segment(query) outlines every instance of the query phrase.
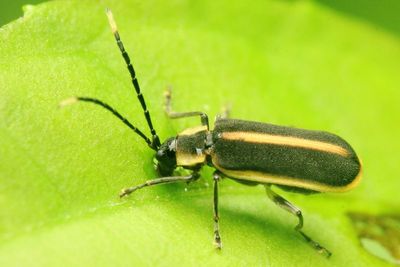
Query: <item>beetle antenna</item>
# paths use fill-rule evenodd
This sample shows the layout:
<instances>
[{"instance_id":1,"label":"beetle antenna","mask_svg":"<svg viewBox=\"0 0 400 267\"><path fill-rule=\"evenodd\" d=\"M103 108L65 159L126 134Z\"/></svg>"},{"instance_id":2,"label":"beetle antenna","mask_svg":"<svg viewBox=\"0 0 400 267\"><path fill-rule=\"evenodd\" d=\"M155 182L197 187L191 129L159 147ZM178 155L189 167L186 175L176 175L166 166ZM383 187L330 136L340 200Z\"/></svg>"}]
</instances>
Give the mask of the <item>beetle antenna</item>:
<instances>
[{"instance_id":1,"label":"beetle antenna","mask_svg":"<svg viewBox=\"0 0 400 267\"><path fill-rule=\"evenodd\" d=\"M124 59L131 76L133 86L134 86L137 96L141 104L148 125L152 135L152 147L157 148L161 145L159 138L153 126L151 119L150 114L148 110L142 93L139 84L135 71L128 54L125 50L124 46L120 38L115 20L114 19L111 10L107 8L106 12L112 32L114 36L118 46Z\"/></svg>"},{"instance_id":2,"label":"beetle antenna","mask_svg":"<svg viewBox=\"0 0 400 267\"><path fill-rule=\"evenodd\" d=\"M71 105L79 101L88 102L98 105L106 109L112 113L112 114L118 118L126 125L145 140L145 141L153 150L157 150L156 149L153 145L152 141L141 131L130 123L129 121L113 108L107 104L100 100L94 98L86 97L71 97L60 102L59 107L63 107L69 105Z\"/></svg>"}]
</instances>

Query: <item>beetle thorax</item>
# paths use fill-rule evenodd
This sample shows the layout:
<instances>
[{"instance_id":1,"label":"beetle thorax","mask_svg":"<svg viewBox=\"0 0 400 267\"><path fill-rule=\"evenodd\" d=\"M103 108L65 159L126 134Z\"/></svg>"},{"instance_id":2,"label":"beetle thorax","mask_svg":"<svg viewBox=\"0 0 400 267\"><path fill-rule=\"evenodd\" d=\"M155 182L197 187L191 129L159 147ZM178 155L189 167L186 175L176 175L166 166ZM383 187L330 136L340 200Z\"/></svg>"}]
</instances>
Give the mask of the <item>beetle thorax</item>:
<instances>
[{"instance_id":1,"label":"beetle thorax","mask_svg":"<svg viewBox=\"0 0 400 267\"><path fill-rule=\"evenodd\" d=\"M179 134L176 139L176 160L177 166L187 167L191 167L204 164L206 160L205 148L206 138L208 132L206 126L200 126L196 127L187 129Z\"/></svg>"}]
</instances>

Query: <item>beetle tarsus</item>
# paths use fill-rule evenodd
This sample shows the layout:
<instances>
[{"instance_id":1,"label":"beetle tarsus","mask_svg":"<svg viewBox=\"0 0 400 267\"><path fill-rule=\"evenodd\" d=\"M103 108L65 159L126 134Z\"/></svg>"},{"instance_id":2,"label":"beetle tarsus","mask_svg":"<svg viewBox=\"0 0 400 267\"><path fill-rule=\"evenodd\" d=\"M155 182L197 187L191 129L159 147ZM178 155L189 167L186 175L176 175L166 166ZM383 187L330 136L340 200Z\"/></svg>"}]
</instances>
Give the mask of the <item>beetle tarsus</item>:
<instances>
[{"instance_id":1,"label":"beetle tarsus","mask_svg":"<svg viewBox=\"0 0 400 267\"><path fill-rule=\"evenodd\" d=\"M303 232L299 230L298 231L309 244L319 253L323 255L328 258L332 255L332 254L329 250L322 246L318 243L313 240L307 235Z\"/></svg>"},{"instance_id":2,"label":"beetle tarsus","mask_svg":"<svg viewBox=\"0 0 400 267\"><path fill-rule=\"evenodd\" d=\"M221 250L222 248L222 244L221 239L219 233L219 232L217 229L214 233L214 244L216 249Z\"/></svg>"},{"instance_id":3,"label":"beetle tarsus","mask_svg":"<svg viewBox=\"0 0 400 267\"><path fill-rule=\"evenodd\" d=\"M130 194L137 190L139 188L136 186L134 187L122 189L120 195L119 193L120 198L121 198Z\"/></svg>"}]
</instances>

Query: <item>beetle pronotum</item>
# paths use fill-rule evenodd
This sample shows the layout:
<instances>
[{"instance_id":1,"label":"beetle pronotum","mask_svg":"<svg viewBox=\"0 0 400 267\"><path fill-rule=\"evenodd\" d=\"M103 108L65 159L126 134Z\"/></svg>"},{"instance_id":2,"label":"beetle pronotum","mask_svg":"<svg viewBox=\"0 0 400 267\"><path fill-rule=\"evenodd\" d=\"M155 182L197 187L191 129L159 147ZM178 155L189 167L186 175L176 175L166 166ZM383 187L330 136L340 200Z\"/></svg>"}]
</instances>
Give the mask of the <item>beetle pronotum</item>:
<instances>
[{"instance_id":1,"label":"beetle pronotum","mask_svg":"<svg viewBox=\"0 0 400 267\"><path fill-rule=\"evenodd\" d=\"M328 132L306 130L263 123L231 119L224 117L217 118L214 129L210 131L208 117L205 113L197 111L180 113L171 111L171 92L167 90L165 111L170 118L174 119L199 116L201 120L201 126L187 129L161 143L159 138L154 128L132 64L120 38L112 13L107 9L108 20L119 48L126 63L138 98L143 110L152 138L148 137L113 108L102 101L91 97L73 97L63 101L59 104L63 106L80 101L93 103L106 109L111 112L143 139L155 152L156 168L161 178L150 180L142 184L124 189L120 194L121 197L126 196L139 189L149 186L166 183L181 182L189 183L198 179L200 169L206 164L216 169L213 175L214 185L214 240L217 248L221 248L221 240L219 230L218 195L218 183L223 176L248 185L264 184L268 196L274 203L296 216L299 221L295 228L311 246L321 253L330 256L330 252L301 231L303 224L303 218L301 210L271 190L271 185L279 186L284 189L301 193L332 192L340 192L348 190L356 186L361 178L361 164L356 154L349 144L341 138ZM178 166L192 171L190 175L180 176L173 176L174 171Z\"/></svg>"}]
</instances>

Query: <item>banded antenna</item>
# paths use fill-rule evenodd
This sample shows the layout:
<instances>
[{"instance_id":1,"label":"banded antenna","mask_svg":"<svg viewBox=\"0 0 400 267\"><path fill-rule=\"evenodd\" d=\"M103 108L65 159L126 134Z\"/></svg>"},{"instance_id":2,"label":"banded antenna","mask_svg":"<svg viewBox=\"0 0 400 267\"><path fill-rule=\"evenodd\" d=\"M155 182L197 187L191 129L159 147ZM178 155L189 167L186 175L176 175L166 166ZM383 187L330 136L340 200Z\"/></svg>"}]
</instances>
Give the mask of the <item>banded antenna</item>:
<instances>
[{"instance_id":1,"label":"banded antenna","mask_svg":"<svg viewBox=\"0 0 400 267\"><path fill-rule=\"evenodd\" d=\"M161 144L158 136L153 126L151 119L150 114L148 110L142 93L136 75L134 68L120 38L115 21L112 14L111 10L107 8L106 12L112 32L116 40L118 46L124 59L130 74L133 86L134 86L137 96L141 105L148 125L152 136L152 140L146 136L143 132L129 122L129 121L113 108L104 102L98 99L89 97L72 97L64 100L58 105L61 107L68 105L73 104L79 101L85 102L89 102L100 106L106 109L118 118L126 125L131 129L137 134L143 138L150 148L157 151Z\"/></svg>"}]
</instances>

